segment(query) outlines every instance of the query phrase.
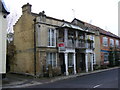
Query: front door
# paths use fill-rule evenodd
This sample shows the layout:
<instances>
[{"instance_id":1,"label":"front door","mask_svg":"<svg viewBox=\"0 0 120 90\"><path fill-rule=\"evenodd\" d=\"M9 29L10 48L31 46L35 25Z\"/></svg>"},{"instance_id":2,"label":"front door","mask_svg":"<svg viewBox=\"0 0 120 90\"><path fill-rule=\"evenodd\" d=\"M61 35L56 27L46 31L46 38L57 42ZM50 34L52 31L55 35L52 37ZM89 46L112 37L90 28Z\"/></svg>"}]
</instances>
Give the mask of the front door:
<instances>
[{"instance_id":1,"label":"front door","mask_svg":"<svg viewBox=\"0 0 120 90\"><path fill-rule=\"evenodd\" d=\"M59 56L61 69L61 73L64 74L65 70L65 62L64 57L64 53L60 53Z\"/></svg>"}]
</instances>

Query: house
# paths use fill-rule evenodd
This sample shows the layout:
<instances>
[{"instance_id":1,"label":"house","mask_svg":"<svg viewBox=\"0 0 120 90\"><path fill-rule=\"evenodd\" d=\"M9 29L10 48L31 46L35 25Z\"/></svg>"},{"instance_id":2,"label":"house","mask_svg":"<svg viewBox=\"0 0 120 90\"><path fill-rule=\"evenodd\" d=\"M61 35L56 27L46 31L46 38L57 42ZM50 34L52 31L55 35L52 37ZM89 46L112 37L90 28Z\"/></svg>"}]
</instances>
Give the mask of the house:
<instances>
[{"instance_id":1,"label":"house","mask_svg":"<svg viewBox=\"0 0 120 90\"><path fill-rule=\"evenodd\" d=\"M111 63L109 62L111 58L111 61L115 63L115 61L120 59L120 37L119 37L112 33L104 30L98 27L82 21L75 18L72 22L73 24L78 25L85 29L88 28L89 31L93 31L95 34L95 50L94 50L95 52L96 64L101 65L107 65ZM117 57L115 57L115 53L114 55L113 53L111 57L111 53L115 52L116 52Z\"/></svg>"},{"instance_id":2,"label":"house","mask_svg":"<svg viewBox=\"0 0 120 90\"><path fill-rule=\"evenodd\" d=\"M25 74L27 74L35 76L44 76L48 75L51 76L65 74L63 75L75 74L84 71L89 72L87 71L91 70L93 71L93 67L94 53L94 47L95 49L94 40L94 35L95 33L91 31L85 30L78 26L64 20L62 20L47 16L44 11L38 14L31 12L31 5L28 3L22 6L22 14L21 16L14 26L14 43L16 51L13 62L11 65L11 72Z\"/></svg>"},{"instance_id":3,"label":"house","mask_svg":"<svg viewBox=\"0 0 120 90\"><path fill-rule=\"evenodd\" d=\"M119 26L120 20L120 0L118 3L118 35L120 38L120 24ZM119 59L120 59L120 58L119 57Z\"/></svg>"},{"instance_id":4,"label":"house","mask_svg":"<svg viewBox=\"0 0 120 90\"><path fill-rule=\"evenodd\" d=\"M0 1L0 74L6 74L6 43L7 37L6 39L7 33L7 19L6 18L9 13L6 8L5 3L1 0Z\"/></svg>"},{"instance_id":5,"label":"house","mask_svg":"<svg viewBox=\"0 0 120 90\"><path fill-rule=\"evenodd\" d=\"M94 50L94 54L93 57L94 55L93 64L96 65L96 64L100 66L101 55L100 54L100 40L98 27L95 26L88 23L75 18L71 23L74 23L72 24L77 25L81 27L82 29L94 32L95 33L94 36L94 48L95 46Z\"/></svg>"},{"instance_id":6,"label":"house","mask_svg":"<svg viewBox=\"0 0 120 90\"><path fill-rule=\"evenodd\" d=\"M100 43L101 51L101 62L102 66L104 64L109 64L110 63L109 59L112 59L112 62L115 63L115 60L119 60L120 58L120 37L117 36L110 32L106 31L102 29L99 29L100 35L100 41L101 45ZM116 51L117 55L117 56L114 54ZM112 56L110 56L112 51L112 54L113 52Z\"/></svg>"}]
</instances>

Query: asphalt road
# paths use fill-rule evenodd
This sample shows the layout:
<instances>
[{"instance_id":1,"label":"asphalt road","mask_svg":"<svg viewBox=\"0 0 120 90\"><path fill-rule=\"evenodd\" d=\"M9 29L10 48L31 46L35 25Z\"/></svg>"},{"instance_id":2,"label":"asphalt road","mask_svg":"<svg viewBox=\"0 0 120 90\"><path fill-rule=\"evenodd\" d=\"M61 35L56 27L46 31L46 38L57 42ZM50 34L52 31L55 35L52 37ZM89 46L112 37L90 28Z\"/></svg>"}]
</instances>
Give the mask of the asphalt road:
<instances>
[{"instance_id":1,"label":"asphalt road","mask_svg":"<svg viewBox=\"0 0 120 90\"><path fill-rule=\"evenodd\" d=\"M119 87L120 89L120 77L119 79L120 75L120 67L119 69L115 69L101 72L93 74L82 76L74 78L63 80L58 81L51 83L38 85L36 86L27 87L30 88L117 88Z\"/></svg>"}]
</instances>

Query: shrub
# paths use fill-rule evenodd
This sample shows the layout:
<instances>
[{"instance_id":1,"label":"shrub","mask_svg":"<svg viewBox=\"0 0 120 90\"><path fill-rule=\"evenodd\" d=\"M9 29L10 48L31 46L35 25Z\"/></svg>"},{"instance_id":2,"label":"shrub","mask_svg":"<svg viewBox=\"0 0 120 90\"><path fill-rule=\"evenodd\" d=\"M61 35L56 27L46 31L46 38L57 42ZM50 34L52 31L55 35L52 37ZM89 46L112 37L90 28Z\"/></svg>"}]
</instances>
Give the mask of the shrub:
<instances>
[{"instance_id":1,"label":"shrub","mask_svg":"<svg viewBox=\"0 0 120 90\"><path fill-rule=\"evenodd\" d=\"M98 64L94 64L96 65L93 65L94 70L96 70L100 69L100 66Z\"/></svg>"},{"instance_id":2,"label":"shrub","mask_svg":"<svg viewBox=\"0 0 120 90\"><path fill-rule=\"evenodd\" d=\"M101 69L107 69L109 67L106 65L101 65Z\"/></svg>"}]
</instances>

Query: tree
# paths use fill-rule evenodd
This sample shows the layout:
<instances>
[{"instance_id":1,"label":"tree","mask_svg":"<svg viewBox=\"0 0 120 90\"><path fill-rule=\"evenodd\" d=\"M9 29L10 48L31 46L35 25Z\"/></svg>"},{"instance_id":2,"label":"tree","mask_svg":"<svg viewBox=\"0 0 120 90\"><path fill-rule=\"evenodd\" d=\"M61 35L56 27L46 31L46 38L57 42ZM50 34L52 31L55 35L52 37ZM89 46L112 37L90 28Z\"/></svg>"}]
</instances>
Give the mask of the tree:
<instances>
[{"instance_id":1,"label":"tree","mask_svg":"<svg viewBox=\"0 0 120 90\"><path fill-rule=\"evenodd\" d=\"M10 65L14 57L15 51L15 46L13 42L13 35L15 34L11 33L8 33L7 36L7 48L6 61L6 70L7 68L6 72L9 72L10 70Z\"/></svg>"}]
</instances>

